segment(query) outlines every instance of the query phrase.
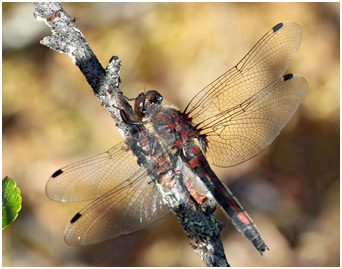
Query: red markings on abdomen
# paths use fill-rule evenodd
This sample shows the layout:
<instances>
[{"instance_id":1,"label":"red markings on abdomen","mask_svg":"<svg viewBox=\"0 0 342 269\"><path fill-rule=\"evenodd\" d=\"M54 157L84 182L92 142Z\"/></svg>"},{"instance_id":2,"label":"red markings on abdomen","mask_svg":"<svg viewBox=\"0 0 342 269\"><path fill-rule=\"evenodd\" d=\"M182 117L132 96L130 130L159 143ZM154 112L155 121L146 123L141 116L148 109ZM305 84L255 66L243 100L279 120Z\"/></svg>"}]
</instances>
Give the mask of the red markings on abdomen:
<instances>
[{"instance_id":1,"label":"red markings on abdomen","mask_svg":"<svg viewBox=\"0 0 342 269\"><path fill-rule=\"evenodd\" d=\"M250 221L246 214L244 212L240 212L239 214L238 212L238 219L247 225L250 224Z\"/></svg>"},{"instance_id":2,"label":"red markings on abdomen","mask_svg":"<svg viewBox=\"0 0 342 269\"><path fill-rule=\"evenodd\" d=\"M232 196L231 198L227 200L227 204L228 204L230 208L236 211L239 211L241 208L234 198Z\"/></svg>"},{"instance_id":3,"label":"red markings on abdomen","mask_svg":"<svg viewBox=\"0 0 342 269\"><path fill-rule=\"evenodd\" d=\"M188 163L193 171L196 168L205 168L209 165L208 164L205 158L202 154L200 154L195 157L189 160Z\"/></svg>"}]
</instances>

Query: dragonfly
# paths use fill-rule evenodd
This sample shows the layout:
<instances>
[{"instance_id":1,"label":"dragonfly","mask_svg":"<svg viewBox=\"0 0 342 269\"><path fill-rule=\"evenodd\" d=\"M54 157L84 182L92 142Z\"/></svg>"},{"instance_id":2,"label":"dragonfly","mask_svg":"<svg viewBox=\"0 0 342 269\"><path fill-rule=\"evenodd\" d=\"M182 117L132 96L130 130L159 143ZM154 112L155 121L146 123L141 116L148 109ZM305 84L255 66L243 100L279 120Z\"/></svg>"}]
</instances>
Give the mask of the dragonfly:
<instances>
[{"instance_id":1,"label":"dragonfly","mask_svg":"<svg viewBox=\"0 0 342 269\"><path fill-rule=\"evenodd\" d=\"M231 192L219 179L211 168L208 159L217 167L232 167L248 160L262 152L279 134L283 128L292 117L304 98L308 87L305 77L295 74L285 74L292 59L292 54L299 49L302 33L301 27L297 23L288 22L278 24L265 34L243 58L239 63L219 77L195 95L183 111L164 101L162 95L154 90L140 93L134 102L134 112L137 117L136 121L125 120L127 124L131 124L145 130L143 135L138 133L136 138L142 146L138 149L127 146L133 144L126 140L116 145L107 151L57 170L49 179L46 186L46 194L52 200L66 202L92 201L72 218L65 231L65 242L70 245L90 245L141 229L153 222L167 215L170 211L160 192L154 187L152 174L162 177L171 171L186 171L187 177L199 180L226 213L237 228L254 246L262 254L268 248L251 218ZM154 160L155 165L147 169L142 164L142 159L147 156ZM195 191L192 196L200 203L206 199ZM125 111L121 111L122 118L125 119Z\"/></svg>"}]
</instances>

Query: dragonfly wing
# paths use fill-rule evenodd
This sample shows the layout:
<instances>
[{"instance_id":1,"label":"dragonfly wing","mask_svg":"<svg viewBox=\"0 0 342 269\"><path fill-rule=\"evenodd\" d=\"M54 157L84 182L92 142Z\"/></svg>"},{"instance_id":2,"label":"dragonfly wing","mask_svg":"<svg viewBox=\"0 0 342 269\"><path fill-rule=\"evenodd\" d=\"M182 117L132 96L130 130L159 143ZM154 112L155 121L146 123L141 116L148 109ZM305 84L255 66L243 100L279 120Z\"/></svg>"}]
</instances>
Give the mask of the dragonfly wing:
<instances>
[{"instance_id":1,"label":"dragonfly wing","mask_svg":"<svg viewBox=\"0 0 342 269\"><path fill-rule=\"evenodd\" d=\"M272 142L292 116L302 100L307 89L307 85L304 78L297 76L286 81L282 78L292 59L291 55L299 49L302 33L300 26L295 23L281 23L272 28L251 50L236 66L222 75L197 94L191 101L186 110L193 123L197 125L202 134L206 134L208 141L208 149L207 153L212 159L215 165L223 167L234 166L251 158L258 154Z\"/></svg>"},{"instance_id":2,"label":"dragonfly wing","mask_svg":"<svg viewBox=\"0 0 342 269\"><path fill-rule=\"evenodd\" d=\"M106 193L117 186L125 180L133 175L140 167L137 163L137 159L130 151L125 149L126 145L123 141L107 151L89 158L75 163L58 170L49 178L46 187L46 193L49 198L53 200L65 202L71 202L91 200L95 199Z\"/></svg>"},{"instance_id":3,"label":"dragonfly wing","mask_svg":"<svg viewBox=\"0 0 342 269\"><path fill-rule=\"evenodd\" d=\"M165 216L170 212L168 207L163 201L160 193L156 191L153 183L146 180L148 176L144 168L142 168L137 171L129 178L113 189L94 201L74 216L68 225L65 231L65 240L68 245L88 245L93 244L138 230L155 221Z\"/></svg>"},{"instance_id":4,"label":"dragonfly wing","mask_svg":"<svg viewBox=\"0 0 342 269\"><path fill-rule=\"evenodd\" d=\"M208 154L215 157L215 164L221 166L227 166L227 161L224 156L229 156L228 163L229 166L238 164L251 158L263 151L277 137L281 130L287 123L291 119L304 97L308 87L306 80L299 75L288 74L281 78L275 85L271 87L271 90L265 89L265 92L255 97L244 104L243 107L234 113L236 114L228 119L222 119L222 122L227 121L224 127L217 127L216 131L220 135L214 137L208 150Z\"/></svg>"}]
</instances>

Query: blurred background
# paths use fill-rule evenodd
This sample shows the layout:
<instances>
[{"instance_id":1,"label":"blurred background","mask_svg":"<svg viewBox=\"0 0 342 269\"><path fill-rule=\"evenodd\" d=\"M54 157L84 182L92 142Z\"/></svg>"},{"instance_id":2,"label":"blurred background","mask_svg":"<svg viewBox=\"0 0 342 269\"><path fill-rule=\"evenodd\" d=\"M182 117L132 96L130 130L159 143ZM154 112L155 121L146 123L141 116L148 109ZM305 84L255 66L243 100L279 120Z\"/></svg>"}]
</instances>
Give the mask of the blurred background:
<instances>
[{"instance_id":1,"label":"blurred background","mask_svg":"<svg viewBox=\"0 0 342 269\"><path fill-rule=\"evenodd\" d=\"M302 44L287 72L302 74L308 81L309 89L303 103L293 118L272 145L257 157L236 167L225 169L214 169L222 180L229 186L256 223L270 250L262 257L246 239L235 229L222 211L217 209L217 218L226 224L222 237L227 259L232 266L340 266L340 213L339 154L340 132L339 118L340 100L340 7L339 3L66 3L62 6L73 17L79 18L76 23L104 67L113 55L118 55L122 61L121 74L121 89L127 97L134 97L143 90L155 89L161 92L165 99L183 109L198 91L237 63L267 31L279 22L294 21L300 24L303 30ZM23 206L16 221L2 233L2 250L3 266L204 266L199 257L195 254L175 217L171 214L140 231L92 246L84 247L71 247L64 243L63 232L71 217L86 204L64 204L48 200L43 189L50 175L59 168L108 149L123 139L109 116L96 99L82 74L66 55L50 50L38 43L43 37L50 34L50 28L33 18L34 6L29 3L3 3L3 40L2 143L3 177L7 175L16 180L23 197Z\"/></svg>"}]
</instances>

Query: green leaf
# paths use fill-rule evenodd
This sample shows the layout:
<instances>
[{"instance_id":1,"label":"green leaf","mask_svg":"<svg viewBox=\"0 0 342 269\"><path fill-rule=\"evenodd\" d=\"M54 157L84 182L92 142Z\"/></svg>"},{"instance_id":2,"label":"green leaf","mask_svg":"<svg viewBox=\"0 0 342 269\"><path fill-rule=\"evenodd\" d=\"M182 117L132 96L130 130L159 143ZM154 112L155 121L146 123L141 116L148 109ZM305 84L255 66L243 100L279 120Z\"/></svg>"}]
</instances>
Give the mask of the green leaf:
<instances>
[{"instance_id":1,"label":"green leaf","mask_svg":"<svg viewBox=\"0 0 342 269\"><path fill-rule=\"evenodd\" d=\"M20 195L20 190L16 186L16 182L10 178L9 179L7 176L3 179L2 184L2 229L6 228L7 227L15 220L18 215L19 210L20 212L22 199Z\"/></svg>"}]
</instances>

